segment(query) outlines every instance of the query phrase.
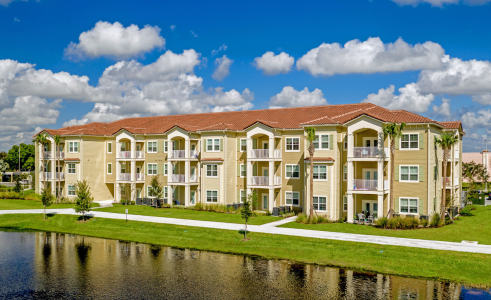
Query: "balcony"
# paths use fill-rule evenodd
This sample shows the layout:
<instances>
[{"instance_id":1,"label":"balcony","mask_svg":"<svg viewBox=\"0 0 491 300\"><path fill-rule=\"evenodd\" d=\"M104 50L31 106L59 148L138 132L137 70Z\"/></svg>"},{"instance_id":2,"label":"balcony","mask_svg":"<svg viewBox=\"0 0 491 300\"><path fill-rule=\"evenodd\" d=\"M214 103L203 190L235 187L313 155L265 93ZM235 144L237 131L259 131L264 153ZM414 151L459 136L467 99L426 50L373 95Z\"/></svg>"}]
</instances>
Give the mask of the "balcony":
<instances>
[{"instance_id":1,"label":"balcony","mask_svg":"<svg viewBox=\"0 0 491 300\"><path fill-rule=\"evenodd\" d=\"M266 159L270 158L269 155L270 154L269 149L254 149L249 152L250 156L247 158L254 159ZM273 158L277 158L275 159L281 158L281 149L275 149L273 153Z\"/></svg>"},{"instance_id":2,"label":"balcony","mask_svg":"<svg viewBox=\"0 0 491 300\"><path fill-rule=\"evenodd\" d=\"M358 179L354 179L353 182L353 190L362 191L377 191L378 187L378 180L372 180Z\"/></svg>"},{"instance_id":3,"label":"balcony","mask_svg":"<svg viewBox=\"0 0 491 300\"><path fill-rule=\"evenodd\" d=\"M145 157L145 152L143 151L136 151L135 158L138 159L144 159Z\"/></svg>"},{"instance_id":4,"label":"balcony","mask_svg":"<svg viewBox=\"0 0 491 300\"><path fill-rule=\"evenodd\" d=\"M198 152L195 150L190 150L190 158L193 158L197 159L198 157Z\"/></svg>"},{"instance_id":5,"label":"balcony","mask_svg":"<svg viewBox=\"0 0 491 300\"><path fill-rule=\"evenodd\" d=\"M58 180L58 179L61 180L65 180L65 173L63 172L56 172L55 175L55 179Z\"/></svg>"},{"instance_id":6,"label":"balcony","mask_svg":"<svg viewBox=\"0 0 491 300\"><path fill-rule=\"evenodd\" d=\"M185 150L174 150L170 151L170 157L168 158L177 159L185 158Z\"/></svg>"},{"instance_id":7,"label":"balcony","mask_svg":"<svg viewBox=\"0 0 491 300\"><path fill-rule=\"evenodd\" d=\"M169 182L176 183L185 183L185 175L183 174L170 174L169 178Z\"/></svg>"},{"instance_id":8,"label":"balcony","mask_svg":"<svg viewBox=\"0 0 491 300\"><path fill-rule=\"evenodd\" d=\"M136 181L141 181L145 180L145 175L141 173L136 173L135 176Z\"/></svg>"},{"instance_id":9,"label":"balcony","mask_svg":"<svg viewBox=\"0 0 491 300\"><path fill-rule=\"evenodd\" d=\"M354 147L353 150L353 157L356 158L373 158L382 157L380 156L388 157L389 155L389 148L369 147Z\"/></svg>"},{"instance_id":10,"label":"balcony","mask_svg":"<svg viewBox=\"0 0 491 300\"><path fill-rule=\"evenodd\" d=\"M252 176L250 181L250 185L253 186L269 186L269 176ZM274 176L273 181L273 185L281 185L281 177L279 176Z\"/></svg>"},{"instance_id":11,"label":"balcony","mask_svg":"<svg viewBox=\"0 0 491 300\"><path fill-rule=\"evenodd\" d=\"M52 177L52 173L50 172L40 172L40 180L50 180Z\"/></svg>"},{"instance_id":12,"label":"balcony","mask_svg":"<svg viewBox=\"0 0 491 300\"><path fill-rule=\"evenodd\" d=\"M130 159L131 157L131 151L120 151L118 155L118 158L126 159Z\"/></svg>"},{"instance_id":13,"label":"balcony","mask_svg":"<svg viewBox=\"0 0 491 300\"><path fill-rule=\"evenodd\" d=\"M48 159L52 158L52 152L50 151L44 151L44 159Z\"/></svg>"},{"instance_id":14,"label":"balcony","mask_svg":"<svg viewBox=\"0 0 491 300\"><path fill-rule=\"evenodd\" d=\"M120 173L117 178L117 180L124 181L131 181L131 173Z\"/></svg>"},{"instance_id":15,"label":"balcony","mask_svg":"<svg viewBox=\"0 0 491 300\"><path fill-rule=\"evenodd\" d=\"M60 159L64 159L65 157L65 153L63 152L57 152L55 156L56 158Z\"/></svg>"},{"instance_id":16,"label":"balcony","mask_svg":"<svg viewBox=\"0 0 491 300\"><path fill-rule=\"evenodd\" d=\"M198 176L197 178L196 174L192 174L190 177L190 182L194 182L192 183L197 182L198 182Z\"/></svg>"}]
</instances>

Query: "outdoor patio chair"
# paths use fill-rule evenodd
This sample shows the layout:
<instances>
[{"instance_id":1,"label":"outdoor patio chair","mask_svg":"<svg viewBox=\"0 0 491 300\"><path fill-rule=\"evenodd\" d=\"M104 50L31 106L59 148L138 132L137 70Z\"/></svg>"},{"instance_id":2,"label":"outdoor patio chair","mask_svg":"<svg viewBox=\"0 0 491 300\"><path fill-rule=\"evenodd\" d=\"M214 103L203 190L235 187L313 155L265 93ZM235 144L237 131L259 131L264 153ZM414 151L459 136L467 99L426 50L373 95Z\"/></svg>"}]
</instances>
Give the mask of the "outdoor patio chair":
<instances>
[{"instance_id":1,"label":"outdoor patio chair","mask_svg":"<svg viewBox=\"0 0 491 300\"><path fill-rule=\"evenodd\" d=\"M369 223L373 224L374 220L373 216L369 216L368 219L368 223Z\"/></svg>"},{"instance_id":2,"label":"outdoor patio chair","mask_svg":"<svg viewBox=\"0 0 491 300\"><path fill-rule=\"evenodd\" d=\"M365 214L361 213L359 213L358 216L359 222L365 222L366 218Z\"/></svg>"}]
</instances>

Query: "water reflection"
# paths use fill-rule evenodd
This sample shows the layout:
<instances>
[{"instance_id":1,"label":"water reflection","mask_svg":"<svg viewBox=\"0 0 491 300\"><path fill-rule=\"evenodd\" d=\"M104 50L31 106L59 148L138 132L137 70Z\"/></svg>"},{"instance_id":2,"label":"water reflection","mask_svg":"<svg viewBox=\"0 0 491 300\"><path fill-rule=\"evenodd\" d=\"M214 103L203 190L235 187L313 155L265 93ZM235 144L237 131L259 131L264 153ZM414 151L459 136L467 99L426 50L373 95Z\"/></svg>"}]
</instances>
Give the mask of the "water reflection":
<instances>
[{"instance_id":1,"label":"water reflection","mask_svg":"<svg viewBox=\"0 0 491 300\"><path fill-rule=\"evenodd\" d=\"M202 299L374 299L491 299L491 292L464 288L458 284L385 275L309 265L198 251L70 235L38 232L34 233L0 232L0 298L32 298L127 299L131 298Z\"/></svg>"}]
</instances>

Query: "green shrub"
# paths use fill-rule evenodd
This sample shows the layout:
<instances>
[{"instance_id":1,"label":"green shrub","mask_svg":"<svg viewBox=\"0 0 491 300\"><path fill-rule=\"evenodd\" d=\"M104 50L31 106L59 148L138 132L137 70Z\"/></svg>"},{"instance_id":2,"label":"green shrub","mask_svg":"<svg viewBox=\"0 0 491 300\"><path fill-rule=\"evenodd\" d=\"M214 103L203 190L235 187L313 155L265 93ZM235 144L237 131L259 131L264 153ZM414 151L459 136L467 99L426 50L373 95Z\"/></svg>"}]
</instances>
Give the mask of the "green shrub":
<instances>
[{"instance_id":1,"label":"green shrub","mask_svg":"<svg viewBox=\"0 0 491 300\"><path fill-rule=\"evenodd\" d=\"M460 213L461 216L471 216L475 215L471 212L473 210L473 206L467 206L463 208Z\"/></svg>"},{"instance_id":2,"label":"green shrub","mask_svg":"<svg viewBox=\"0 0 491 300\"><path fill-rule=\"evenodd\" d=\"M300 213L297 217L296 222L301 223L307 224L308 223L308 219L306 215L302 213Z\"/></svg>"},{"instance_id":3,"label":"green shrub","mask_svg":"<svg viewBox=\"0 0 491 300\"><path fill-rule=\"evenodd\" d=\"M387 228L389 220L387 217L380 217L382 218L378 218L375 222L375 226L381 228L385 228L383 229Z\"/></svg>"},{"instance_id":4,"label":"green shrub","mask_svg":"<svg viewBox=\"0 0 491 300\"><path fill-rule=\"evenodd\" d=\"M162 208L170 208L173 206L170 204L162 204Z\"/></svg>"},{"instance_id":5,"label":"green shrub","mask_svg":"<svg viewBox=\"0 0 491 300\"><path fill-rule=\"evenodd\" d=\"M421 225L425 228L428 226L429 222L427 219L420 219L420 225Z\"/></svg>"},{"instance_id":6,"label":"green shrub","mask_svg":"<svg viewBox=\"0 0 491 300\"><path fill-rule=\"evenodd\" d=\"M431 217L430 224L431 227L438 227L442 225L441 219L439 214L438 213L434 213Z\"/></svg>"},{"instance_id":7,"label":"green shrub","mask_svg":"<svg viewBox=\"0 0 491 300\"><path fill-rule=\"evenodd\" d=\"M171 207L178 209L186 209L186 206L184 205L174 205Z\"/></svg>"}]
</instances>

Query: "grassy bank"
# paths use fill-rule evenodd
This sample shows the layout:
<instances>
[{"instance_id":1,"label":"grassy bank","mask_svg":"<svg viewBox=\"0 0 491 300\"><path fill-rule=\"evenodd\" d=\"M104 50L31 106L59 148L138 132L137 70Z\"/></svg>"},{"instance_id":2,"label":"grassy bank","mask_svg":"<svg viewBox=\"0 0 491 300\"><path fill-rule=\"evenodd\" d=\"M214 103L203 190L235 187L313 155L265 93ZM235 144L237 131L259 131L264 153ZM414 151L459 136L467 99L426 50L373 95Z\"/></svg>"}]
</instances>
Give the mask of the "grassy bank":
<instances>
[{"instance_id":1,"label":"grassy bank","mask_svg":"<svg viewBox=\"0 0 491 300\"><path fill-rule=\"evenodd\" d=\"M279 227L305 229L349 233L397 237L456 242L460 242L464 240L478 241L481 244L491 245L491 213L491 206L475 206L476 210L471 211L475 216L467 217L460 217L460 220L456 220L454 224L437 228L432 228L408 230L389 230L377 228L370 226L351 224L336 223L320 224L302 224L295 222L288 223Z\"/></svg>"},{"instance_id":2,"label":"grassy bank","mask_svg":"<svg viewBox=\"0 0 491 300\"><path fill-rule=\"evenodd\" d=\"M239 213L221 213L205 211L200 211L189 209L185 209L165 208L157 209L148 206L132 205L127 206L116 204L113 207L103 208L97 210L97 211L117 213L125 213L125 209L128 209L128 214L151 216L186 219L233 223L243 224L244 220ZM248 220L250 225L260 225L279 220L281 219L277 217L267 216L260 216L252 218Z\"/></svg>"},{"instance_id":3,"label":"grassy bank","mask_svg":"<svg viewBox=\"0 0 491 300\"><path fill-rule=\"evenodd\" d=\"M249 234L250 241L246 242L241 241L243 237L239 232L232 231L149 223L132 221L128 223L124 221L98 218L83 223L77 222L78 216L54 215L44 222L42 215L2 215L0 219L0 227L41 230L75 234L145 243L228 253L255 255L271 259L285 259L295 261L390 274L446 280L480 286L491 286L491 255L465 253L412 248L326 240L256 233Z\"/></svg>"},{"instance_id":4,"label":"grassy bank","mask_svg":"<svg viewBox=\"0 0 491 300\"><path fill-rule=\"evenodd\" d=\"M0 199L0 210L6 210L29 209L42 209L44 208L41 201L33 200L26 200L4 199ZM53 204L46 209L55 209L70 208L74 208L76 204ZM91 207L99 207L99 203L93 203Z\"/></svg>"}]
</instances>

